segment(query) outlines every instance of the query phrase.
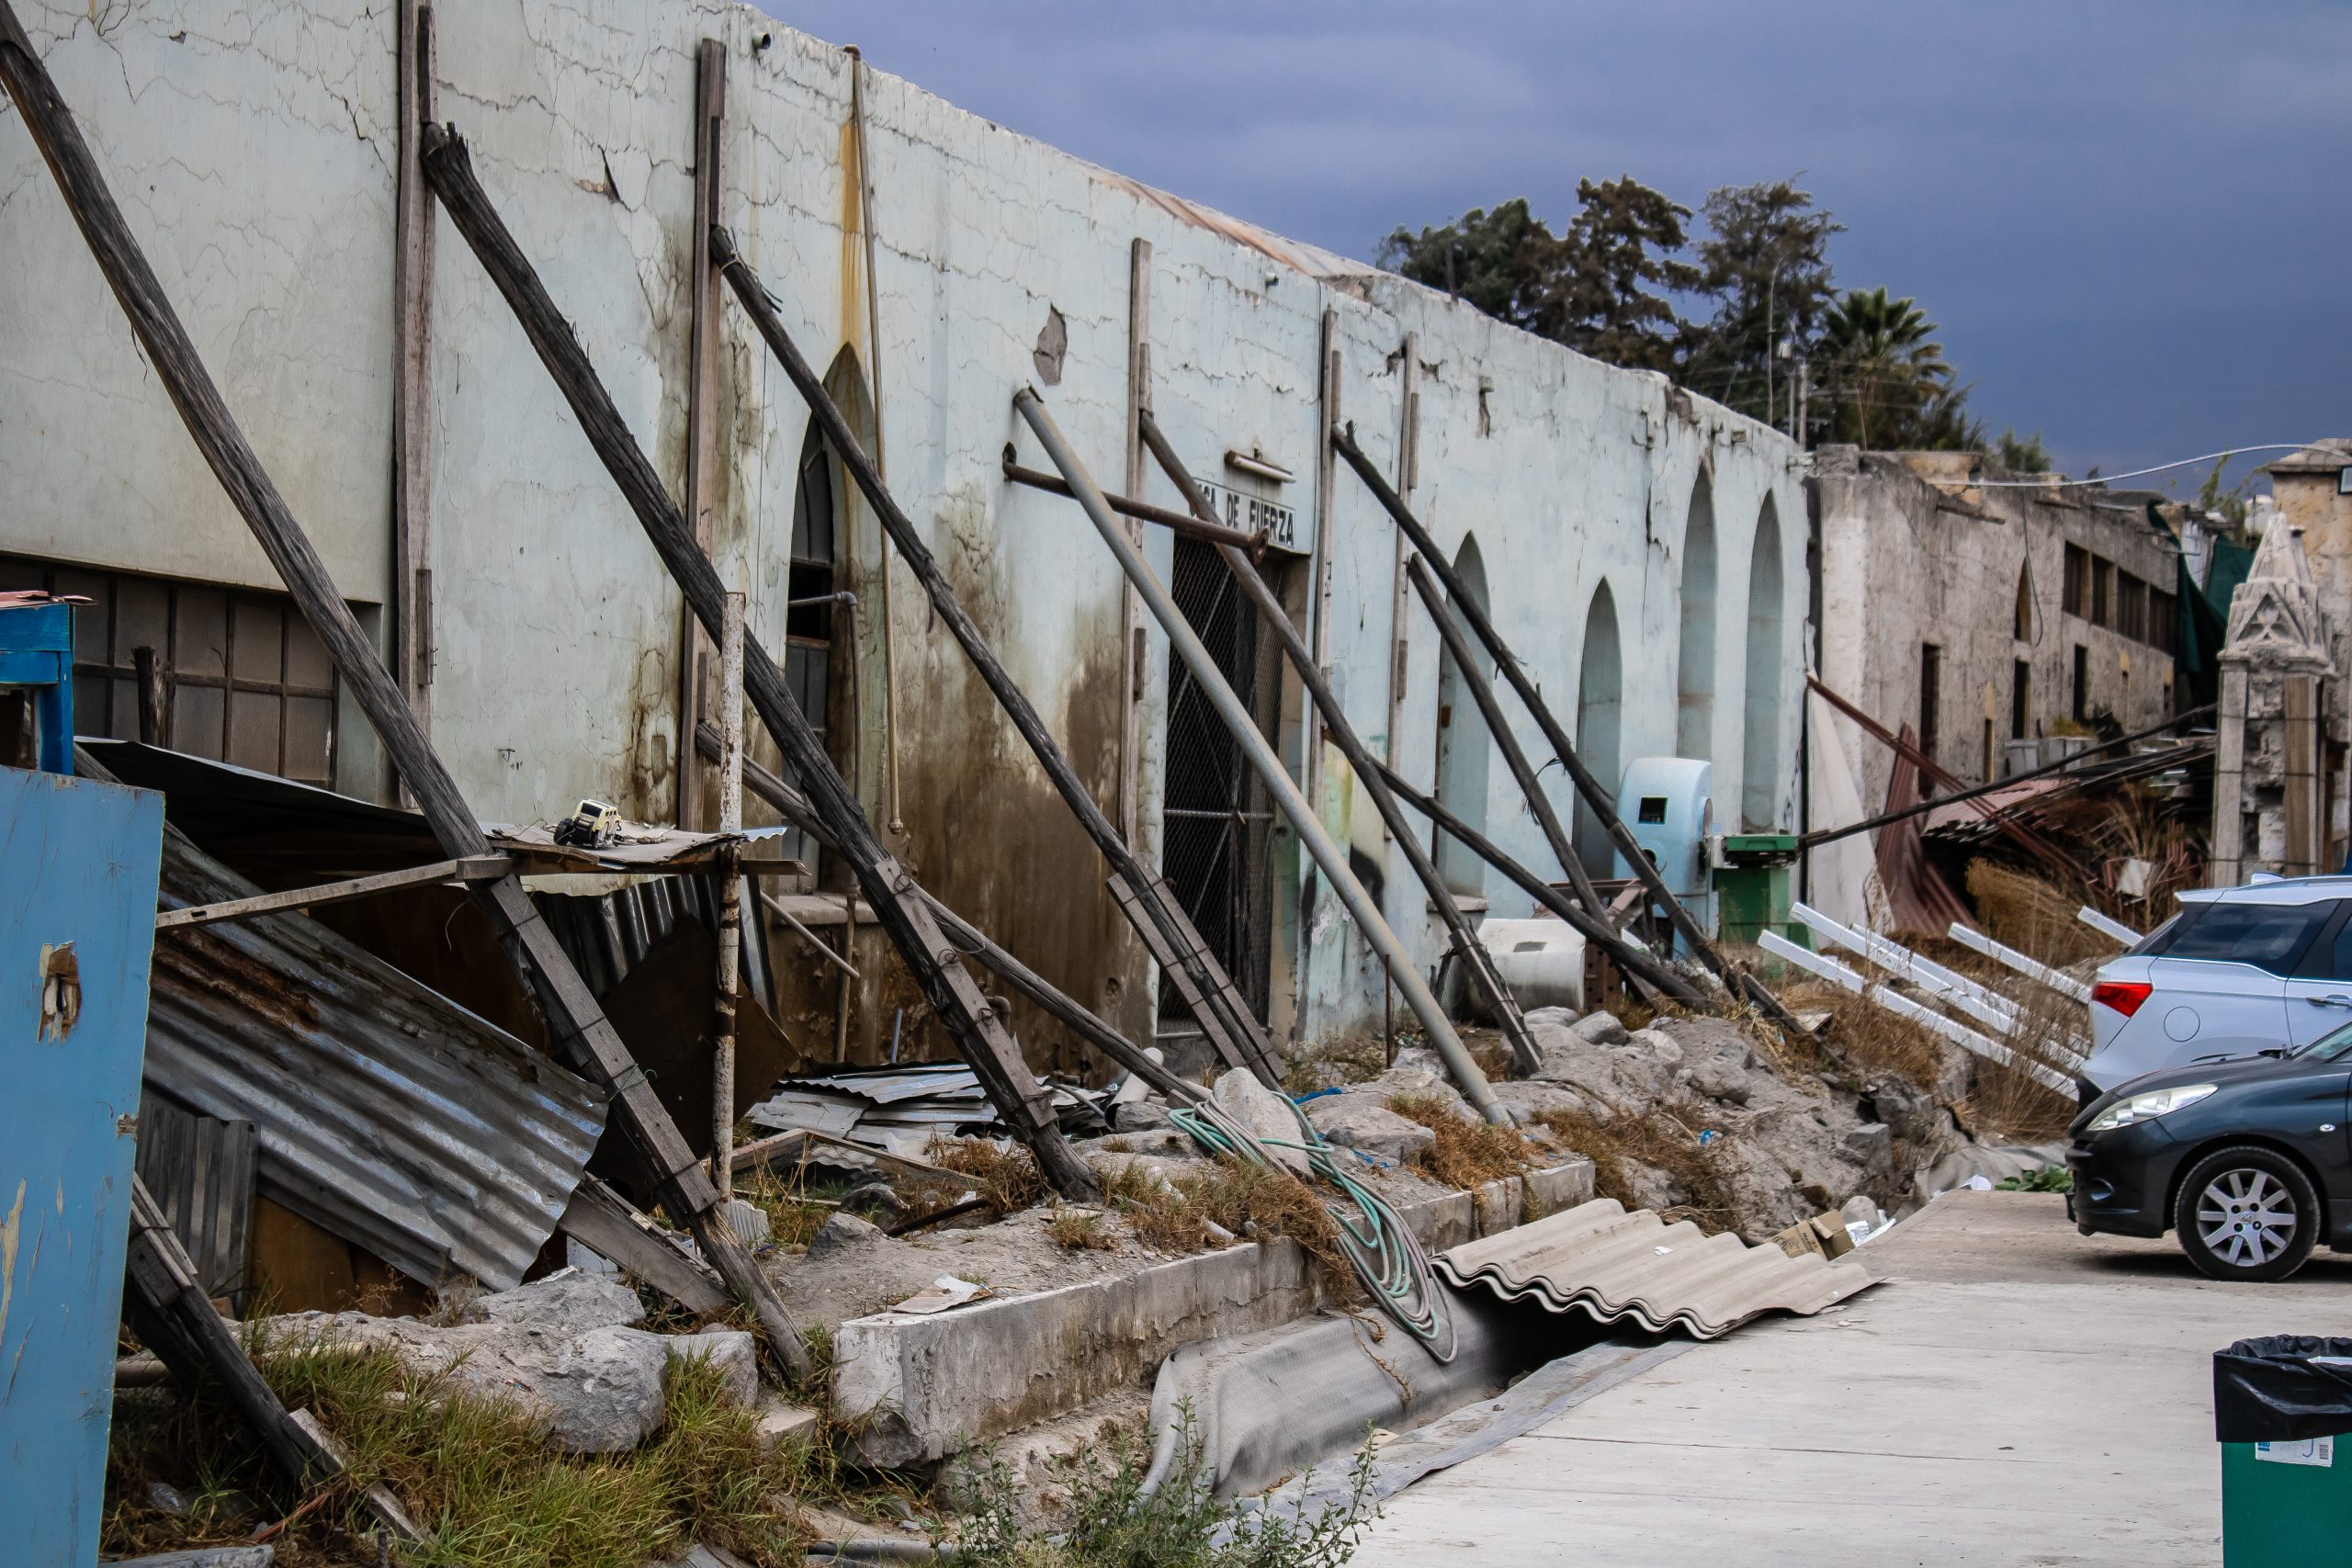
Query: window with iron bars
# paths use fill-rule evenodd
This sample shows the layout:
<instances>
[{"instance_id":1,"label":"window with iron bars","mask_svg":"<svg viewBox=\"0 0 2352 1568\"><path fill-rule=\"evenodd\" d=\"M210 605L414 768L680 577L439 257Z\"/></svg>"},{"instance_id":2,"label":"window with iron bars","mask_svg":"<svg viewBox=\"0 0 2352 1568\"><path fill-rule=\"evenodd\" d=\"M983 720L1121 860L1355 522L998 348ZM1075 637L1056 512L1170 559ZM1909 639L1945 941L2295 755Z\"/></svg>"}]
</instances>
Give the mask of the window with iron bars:
<instances>
[{"instance_id":1,"label":"window with iron bars","mask_svg":"<svg viewBox=\"0 0 2352 1568\"><path fill-rule=\"evenodd\" d=\"M158 743L184 752L331 788L336 784L338 677L325 649L288 596L165 578L89 570L0 556L0 589L36 589L90 601L74 607L74 726L80 734L126 739L139 739L138 649L153 649L164 692Z\"/></svg>"}]
</instances>

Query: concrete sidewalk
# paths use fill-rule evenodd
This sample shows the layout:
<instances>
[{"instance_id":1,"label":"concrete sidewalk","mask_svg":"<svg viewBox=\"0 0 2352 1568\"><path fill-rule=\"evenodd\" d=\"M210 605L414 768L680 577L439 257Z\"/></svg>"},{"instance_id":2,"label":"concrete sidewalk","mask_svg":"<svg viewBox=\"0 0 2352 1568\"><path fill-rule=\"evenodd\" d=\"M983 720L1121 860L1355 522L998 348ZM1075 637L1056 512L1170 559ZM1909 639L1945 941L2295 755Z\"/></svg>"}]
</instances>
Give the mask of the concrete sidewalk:
<instances>
[{"instance_id":1,"label":"concrete sidewalk","mask_svg":"<svg viewBox=\"0 0 2352 1568\"><path fill-rule=\"evenodd\" d=\"M1884 1282L1816 1318L1763 1320L1578 1405L1547 1427L1420 1483L1395 1500L1354 1562L1365 1568L1404 1568L1474 1552L1479 1563L1675 1568L1895 1568L1910 1564L2210 1564L2219 1562L2219 1456L2211 1427L2211 1353L2239 1337L2269 1333L2352 1334L2352 1258L2320 1253L2292 1281L2266 1287L2206 1282L2171 1244L2076 1236L2056 1195L1964 1192L1948 1195L1859 1255Z\"/></svg>"}]
</instances>

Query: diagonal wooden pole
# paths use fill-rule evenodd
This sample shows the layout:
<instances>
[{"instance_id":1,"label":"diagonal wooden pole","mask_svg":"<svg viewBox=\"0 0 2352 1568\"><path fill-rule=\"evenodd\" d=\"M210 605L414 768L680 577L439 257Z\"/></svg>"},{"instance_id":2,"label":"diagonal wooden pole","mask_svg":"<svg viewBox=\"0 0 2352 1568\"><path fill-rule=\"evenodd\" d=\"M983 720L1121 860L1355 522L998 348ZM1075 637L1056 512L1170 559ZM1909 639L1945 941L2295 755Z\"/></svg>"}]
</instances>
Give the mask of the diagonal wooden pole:
<instances>
[{"instance_id":1,"label":"diagonal wooden pole","mask_svg":"<svg viewBox=\"0 0 2352 1568\"><path fill-rule=\"evenodd\" d=\"M1337 745L1396 841L1451 936L1457 957L1472 984L1484 998L1522 1073L1532 1074L1542 1067L1542 1057L1515 999L1494 968L1487 950L1473 932L1453 893L1373 762L1307 646L1249 557L1229 544L1219 547L1220 557L1261 621L1277 637L1310 696L1330 739ZM1136 414L1143 441L1196 516L1214 521L1215 512L1148 409Z\"/></svg>"},{"instance_id":2,"label":"diagonal wooden pole","mask_svg":"<svg viewBox=\"0 0 2352 1568\"><path fill-rule=\"evenodd\" d=\"M1068 1197L1099 1199L1100 1184L1060 1134L1050 1097L1027 1069L1016 1043L913 890L913 879L884 849L763 645L745 637L744 690L805 789L887 933L1011 1131L1032 1150L1046 1180ZM571 330L473 173L466 143L446 126L427 128L424 171L445 210L503 298L696 616L716 639L724 630L724 590L717 572L616 407Z\"/></svg>"},{"instance_id":3,"label":"diagonal wooden pole","mask_svg":"<svg viewBox=\"0 0 2352 1568\"><path fill-rule=\"evenodd\" d=\"M710 238L711 254L754 326L812 412L839 459L866 499L900 557L924 590L933 608L962 649L1079 822L1113 868L1114 895L1193 1014L1229 1065L1248 1067L1271 1089L1278 1080L1264 1030L1161 877L1137 859L959 601L915 526L888 490L877 466L864 451L838 405L791 339L764 288L727 232L718 230Z\"/></svg>"},{"instance_id":4,"label":"diagonal wooden pole","mask_svg":"<svg viewBox=\"0 0 2352 1568\"><path fill-rule=\"evenodd\" d=\"M1618 815L1611 795L1590 772L1533 682L1476 600L1464 591L1434 540L1358 446L1349 428L1332 431L1334 447L1374 494L1447 592L1453 604L1495 660L1611 842L1701 961L1722 979L1733 995L1747 1000L1777 1027L1802 1030L1771 991L1745 970L1728 963L1703 929L1675 896ZM1573 859L1568 867L1573 880L1577 874Z\"/></svg>"},{"instance_id":5,"label":"diagonal wooden pole","mask_svg":"<svg viewBox=\"0 0 2352 1568\"><path fill-rule=\"evenodd\" d=\"M76 125L7 1L0 0L0 77L54 176L64 199L151 364L206 460L336 664L341 678L373 726L449 859L488 857L492 847L411 708L227 407L125 220ZM580 1067L608 1089L624 1127L654 1177L661 1201L679 1223L692 1228L702 1251L738 1297L753 1307L776 1354L797 1379L809 1371L808 1353L775 1289L717 1212L714 1190L686 1143L514 875L470 886L516 963L537 976L553 1037Z\"/></svg>"}]
</instances>

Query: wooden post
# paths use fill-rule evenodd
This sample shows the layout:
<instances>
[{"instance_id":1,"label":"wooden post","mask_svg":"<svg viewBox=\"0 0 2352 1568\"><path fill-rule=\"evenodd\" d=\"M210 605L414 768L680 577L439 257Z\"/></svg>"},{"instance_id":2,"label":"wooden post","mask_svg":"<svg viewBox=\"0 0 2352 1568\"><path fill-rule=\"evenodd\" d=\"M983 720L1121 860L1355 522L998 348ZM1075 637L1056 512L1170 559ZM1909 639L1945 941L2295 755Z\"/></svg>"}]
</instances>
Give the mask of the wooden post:
<instances>
[{"instance_id":1,"label":"wooden post","mask_svg":"<svg viewBox=\"0 0 2352 1568\"><path fill-rule=\"evenodd\" d=\"M1336 310L1328 307L1322 311L1318 342L1318 432L1313 546L1314 552L1310 651L1313 663L1328 681L1335 536L1336 457L1329 436L1340 419L1340 357ZM1319 707L1310 715L1307 740L1308 795L1319 812L1327 809L1322 750L1323 721Z\"/></svg>"},{"instance_id":2,"label":"wooden post","mask_svg":"<svg viewBox=\"0 0 2352 1568\"><path fill-rule=\"evenodd\" d=\"M1072 1199L1099 1199L1100 1184L1060 1135L1050 1097L1029 1072L1013 1040L921 902L909 897L914 880L881 846L853 794L788 690L780 669L758 640L745 637L745 690L791 768L808 788L820 818L909 968L1012 1132L1031 1148L1047 1182ZM720 580L606 391L575 335L474 175L466 142L444 126L429 134L424 167L445 209L507 302L592 446L707 631L721 631L724 591ZM698 1162L688 1163L704 1193L712 1191ZM715 256L723 269L737 265L730 247Z\"/></svg>"},{"instance_id":3,"label":"wooden post","mask_svg":"<svg viewBox=\"0 0 2352 1568\"><path fill-rule=\"evenodd\" d=\"M2243 878L2246 848L2244 843L2244 782L2249 675L2244 657L2224 653L2221 658L2213 797L2209 858L2209 885L2219 889L2236 886Z\"/></svg>"},{"instance_id":4,"label":"wooden post","mask_svg":"<svg viewBox=\"0 0 2352 1568\"><path fill-rule=\"evenodd\" d=\"M1372 766L1373 759L1353 731L1336 695L1282 606L1247 556L1232 546L1223 546L1219 551L1230 573L1264 624L1281 642L1311 699L1311 713L1321 718L1379 812L1385 829L1397 840L1446 929L1473 986L1481 993L1522 1071L1531 1074L1541 1068L1543 1060L1516 1002L1469 926L1455 899L1394 797ZM1198 515L1213 515L1208 502L1148 412L1142 423L1143 435L1169 476Z\"/></svg>"},{"instance_id":5,"label":"wooden post","mask_svg":"<svg viewBox=\"0 0 2352 1568\"><path fill-rule=\"evenodd\" d=\"M167 711L162 671L156 649L142 645L132 651L136 682L138 738L141 745L166 746Z\"/></svg>"},{"instance_id":6,"label":"wooden post","mask_svg":"<svg viewBox=\"0 0 2352 1568\"><path fill-rule=\"evenodd\" d=\"M232 415L118 207L85 142L7 0L0 0L0 76L164 389L206 460L316 633L449 858L465 860L492 852L478 822L378 653ZM759 1316L775 1353L799 1377L810 1368L808 1354L773 1285L716 1212L715 1192L673 1122L514 875L472 886L473 894L520 967L536 976L552 1037L582 1068L604 1085L674 1219L692 1227L705 1257Z\"/></svg>"},{"instance_id":7,"label":"wooden post","mask_svg":"<svg viewBox=\"0 0 2352 1568\"><path fill-rule=\"evenodd\" d=\"M1142 746L1141 717L1148 666L1141 603L1132 585L1121 581L1122 726L1120 784L1120 822L1123 839L1132 846L1139 841ZM1143 494L1146 453L1140 431L1141 420L1150 410L1151 384L1149 328L1152 246L1146 239L1135 238L1130 248L1127 362L1126 456L1124 486L1126 495L1140 499ZM1140 546L1143 537L1140 524L1130 523L1130 536Z\"/></svg>"},{"instance_id":8,"label":"wooden post","mask_svg":"<svg viewBox=\"0 0 2352 1568\"><path fill-rule=\"evenodd\" d=\"M709 253L708 235L719 219L724 143L725 50L719 40L705 39L698 47L694 146L694 231L689 279L691 292L684 496L684 513L698 548L707 555L712 551L713 477L716 467L720 302L718 279ZM706 704L710 638L681 601L675 819L680 828L693 830L703 826L704 778L693 735Z\"/></svg>"},{"instance_id":9,"label":"wooden post","mask_svg":"<svg viewBox=\"0 0 2352 1568\"><path fill-rule=\"evenodd\" d=\"M713 1182L721 1199L731 1196L737 1032L735 1002L742 937L739 852L730 844L718 856L719 919L712 1092ZM722 739L718 832L739 834L742 827L744 595L739 591L725 594L721 640L720 732Z\"/></svg>"},{"instance_id":10,"label":"wooden post","mask_svg":"<svg viewBox=\"0 0 2352 1568\"><path fill-rule=\"evenodd\" d=\"M1408 544L1401 533L1394 541L1392 594L1391 644L1388 674L1387 710L1384 759L1392 770L1402 767L1401 731L1402 715L1408 673L1408 604L1406 571ZM1409 501L1417 479L1415 459L1419 425L1419 372L1418 333L1406 333L1401 350L1398 451L1396 458L1396 494Z\"/></svg>"},{"instance_id":11,"label":"wooden post","mask_svg":"<svg viewBox=\"0 0 2352 1568\"><path fill-rule=\"evenodd\" d=\"M2288 674L2283 681L2284 767L2283 809L2285 836L2283 872L2288 876L2306 876L2318 873L2324 835L2319 805L2318 678L2312 674Z\"/></svg>"},{"instance_id":12,"label":"wooden post","mask_svg":"<svg viewBox=\"0 0 2352 1568\"><path fill-rule=\"evenodd\" d=\"M418 160L422 128L437 117L434 10L420 0L397 0L399 154L394 264L393 516L396 676L420 728L429 736L434 671L431 523L432 382L431 311L434 270L434 214Z\"/></svg>"},{"instance_id":13,"label":"wooden post","mask_svg":"<svg viewBox=\"0 0 2352 1568\"><path fill-rule=\"evenodd\" d=\"M834 402L786 333L766 292L724 233L713 237L722 271L752 322L814 414L842 466L869 502L899 558L922 585L939 621L955 637L1079 822L1114 869L1109 883L1114 897L1225 1061L1249 1068L1271 1088L1277 1080L1263 1029L1159 876L1137 860L959 601L914 525L896 501Z\"/></svg>"}]
</instances>

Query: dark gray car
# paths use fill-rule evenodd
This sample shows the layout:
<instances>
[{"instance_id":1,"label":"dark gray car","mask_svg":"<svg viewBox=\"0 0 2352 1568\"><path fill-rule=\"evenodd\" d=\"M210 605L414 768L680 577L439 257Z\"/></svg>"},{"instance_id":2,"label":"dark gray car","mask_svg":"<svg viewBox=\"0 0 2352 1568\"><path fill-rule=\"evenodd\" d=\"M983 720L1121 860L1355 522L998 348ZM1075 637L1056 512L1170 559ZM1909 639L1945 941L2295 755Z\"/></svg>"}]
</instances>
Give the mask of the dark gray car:
<instances>
[{"instance_id":1,"label":"dark gray car","mask_svg":"<svg viewBox=\"0 0 2352 1568\"><path fill-rule=\"evenodd\" d=\"M2189 1064L2138 1077L2098 1097L2073 1122L2068 1162L2075 1179L2068 1210L2081 1232L2157 1237L2170 1230L2197 1268L2216 1280L2263 1281L2283 1279L2301 1267L2317 1244L2352 1252L2352 1024L2310 1043Z\"/></svg>"}]
</instances>

